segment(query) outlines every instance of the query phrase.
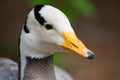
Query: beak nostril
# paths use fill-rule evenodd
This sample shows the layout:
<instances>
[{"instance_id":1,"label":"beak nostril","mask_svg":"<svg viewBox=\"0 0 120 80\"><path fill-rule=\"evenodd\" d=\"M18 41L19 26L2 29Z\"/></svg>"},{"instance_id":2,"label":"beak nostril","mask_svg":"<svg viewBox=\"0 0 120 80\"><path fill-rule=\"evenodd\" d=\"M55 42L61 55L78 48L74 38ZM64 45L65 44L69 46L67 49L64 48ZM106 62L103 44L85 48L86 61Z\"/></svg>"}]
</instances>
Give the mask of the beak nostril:
<instances>
[{"instance_id":1,"label":"beak nostril","mask_svg":"<svg viewBox=\"0 0 120 80\"><path fill-rule=\"evenodd\" d=\"M78 49L79 47L73 43L71 42L72 45Z\"/></svg>"},{"instance_id":2,"label":"beak nostril","mask_svg":"<svg viewBox=\"0 0 120 80\"><path fill-rule=\"evenodd\" d=\"M88 51L87 53L88 55L88 59L93 59L94 58L94 54L92 52Z\"/></svg>"}]
</instances>

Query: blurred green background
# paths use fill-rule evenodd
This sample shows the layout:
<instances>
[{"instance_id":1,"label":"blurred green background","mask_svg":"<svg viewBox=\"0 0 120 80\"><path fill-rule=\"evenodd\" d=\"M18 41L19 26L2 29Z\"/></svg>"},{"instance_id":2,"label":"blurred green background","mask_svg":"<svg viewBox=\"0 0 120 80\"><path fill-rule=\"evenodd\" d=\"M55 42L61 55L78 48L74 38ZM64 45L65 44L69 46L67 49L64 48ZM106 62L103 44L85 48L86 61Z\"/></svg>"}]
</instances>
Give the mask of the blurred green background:
<instances>
[{"instance_id":1,"label":"blurred green background","mask_svg":"<svg viewBox=\"0 0 120 80\"><path fill-rule=\"evenodd\" d=\"M68 17L78 37L85 43L88 48L92 50L95 54L95 58L92 60L88 60L76 54L62 53L55 54L55 58L54 60L55 64L61 67L71 74L75 80L89 80L87 79L94 80L120 80L120 29L120 1L118 0L1 0L0 3L0 53L0 57L7 57L12 59L16 61L17 63L18 59L18 40L20 31L24 23L25 19L25 18L34 5L39 4L48 4L58 8L64 12Z\"/></svg>"}]
</instances>

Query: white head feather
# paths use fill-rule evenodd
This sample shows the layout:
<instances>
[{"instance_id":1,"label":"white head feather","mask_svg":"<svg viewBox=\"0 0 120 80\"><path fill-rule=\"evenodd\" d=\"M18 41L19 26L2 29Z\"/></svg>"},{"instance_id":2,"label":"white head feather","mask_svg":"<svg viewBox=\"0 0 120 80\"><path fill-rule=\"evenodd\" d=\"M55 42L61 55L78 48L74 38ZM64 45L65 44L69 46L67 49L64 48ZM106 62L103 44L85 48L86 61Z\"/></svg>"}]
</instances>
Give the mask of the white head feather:
<instances>
[{"instance_id":1,"label":"white head feather","mask_svg":"<svg viewBox=\"0 0 120 80\"><path fill-rule=\"evenodd\" d=\"M53 52L57 51L61 51L63 50L59 45L66 42L65 41L63 34L62 36L62 31L70 32L74 32L67 17L59 10L51 6L47 5L46 5L40 9L39 14L43 18L45 19L46 23L43 25L42 25L36 20L34 10L33 8L30 13L29 13L26 21L26 25L29 31L29 33L26 33L23 27L22 32L20 38L20 47L21 55L24 56L28 56L32 57L41 58L49 55ZM46 24L52 25L53 29L49 30L48 31L45 27Z\"/></svg>"}]
</instances>

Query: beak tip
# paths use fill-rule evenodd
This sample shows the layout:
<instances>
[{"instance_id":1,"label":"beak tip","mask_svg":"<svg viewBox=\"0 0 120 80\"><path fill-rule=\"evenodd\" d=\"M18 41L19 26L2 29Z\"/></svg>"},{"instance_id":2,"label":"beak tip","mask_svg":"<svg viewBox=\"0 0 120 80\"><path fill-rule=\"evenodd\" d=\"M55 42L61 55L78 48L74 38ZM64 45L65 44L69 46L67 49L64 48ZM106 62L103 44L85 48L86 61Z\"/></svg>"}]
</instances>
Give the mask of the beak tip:
<instances>
[{"instance_id":1,"label":"beak tip","mask_svg":"<svg viewBox=\"0 0 120 80\"><path fill-rule=\"evenodd\" d=\"M93 59L94 58L94 54L91 52L89 51L87 52L88 56L87 58L89 59Z\"/></svg>"}]
</instances>

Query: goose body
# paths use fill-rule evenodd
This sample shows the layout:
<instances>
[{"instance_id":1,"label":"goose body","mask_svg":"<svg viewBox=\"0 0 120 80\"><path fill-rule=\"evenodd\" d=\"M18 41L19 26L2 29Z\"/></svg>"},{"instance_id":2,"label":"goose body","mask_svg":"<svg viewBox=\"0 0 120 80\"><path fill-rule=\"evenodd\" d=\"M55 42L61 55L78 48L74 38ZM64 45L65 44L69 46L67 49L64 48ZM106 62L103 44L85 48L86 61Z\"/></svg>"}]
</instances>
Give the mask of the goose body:
<instances>
[{"instance_id":1,"label":"goose body","mask_svg":"<svg viewBox=\"0 0 120 80\"><path fill-rule=\"evenodd\" d=\"M0 80L18 80L18 64L15 62L7 58L0 58ZM65 71L58 67L54 65L54 69L55 73L57 79L55 80L73 80L71 76ZM40 78L39 80L41 80Z\"/></svg>"},{"instance_id":2,"label":"goose body","mask_svg":"<svg viewBox=\"0 0 120 80\"><path fill-rule=\"evenodd\" d=\"M61 69L53 65L53 58L54 52L68 52L77 53L84 57L89 58L87 59L92 59L94 55L93 52L88 49L76 36L74 30L73 30L69 21L67 17L59 10L49 5L36 5L30 12L27 17L24 25L21 32L20 37L19 48L20 46L20 59L19 68L17 67L18 65L14 62L8 59L2 58L0 60L0 75L0 80L41 80L73 80L69 75L68 73ZM4 73L1 73L2 70L2 67L3 69L3 71L6 70ZM4 63L6 67L7 68L3 68L3 65ZM1 76L1 75L5 75L3 76ZM18 74L18 78L17 76Z\"/></svg>"}]
</instances>

